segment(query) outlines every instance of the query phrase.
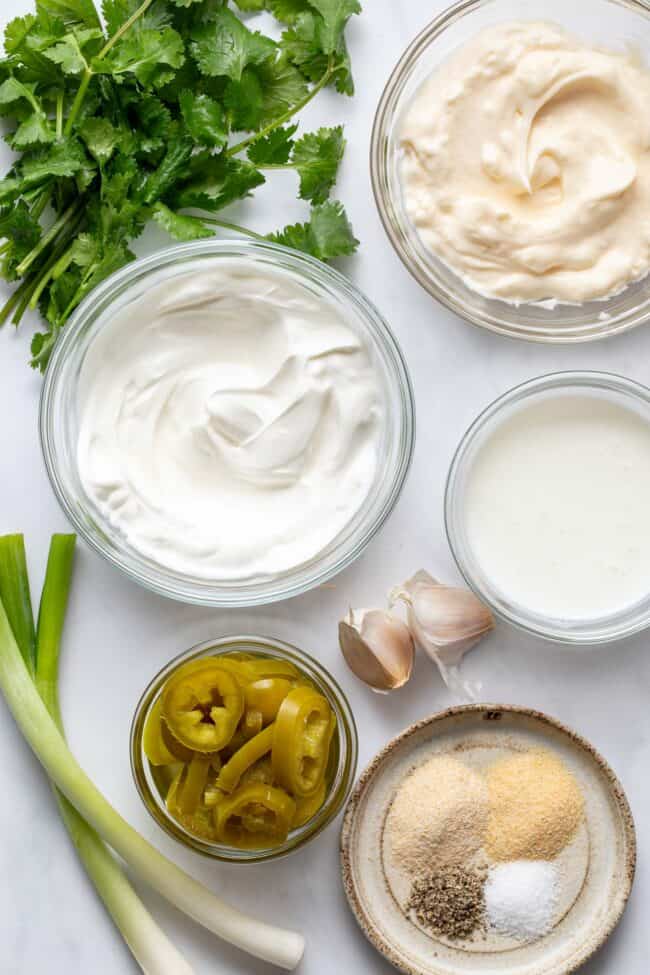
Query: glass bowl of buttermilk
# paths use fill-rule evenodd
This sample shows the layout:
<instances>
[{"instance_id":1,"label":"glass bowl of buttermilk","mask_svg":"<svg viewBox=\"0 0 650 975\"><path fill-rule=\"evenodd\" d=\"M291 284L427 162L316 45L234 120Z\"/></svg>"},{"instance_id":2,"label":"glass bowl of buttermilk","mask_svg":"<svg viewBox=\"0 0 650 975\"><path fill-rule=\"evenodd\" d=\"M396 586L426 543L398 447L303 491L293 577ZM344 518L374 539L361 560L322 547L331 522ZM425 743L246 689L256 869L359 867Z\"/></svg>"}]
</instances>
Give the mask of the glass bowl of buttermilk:
<instances>
[{"instance_id":1,"label":"glass bowl of buttermilk","mask_svg":"<svg viewBox=\"0 0 650 975\"><path fill-rule=\"evenodd\" d=\"M378 310L340 273L311 258L274 244L210 239L174 246L126 266L96 288L79 308L57 343L45 377L40 410L41 439L47 471L58 499L75 528L97 552L136 581L158 593L187 602L226 607L265 604L305 592L349 565L372 539L396 503L410 463L414 441L414 403L409 377L399 346Z\"/></svg>"},{"instance_id":2,"label":"glass bowl of buttermilk","mask_svg":"<svg viewBox=\"0 0 650 975\"><path fill-rule=\"evenodd\" d=\"M639 0L460 0L431 22L410 44L392 73L378 105L371 143L371 177L377 206L389 239L408 270L433 297L470 323L512 337L551 343L586 341L622 332L646 321L650 311L650 69L644 55L650 48L650 7Z\"/></svg>"},{"instance_id":3,"label":"glass bowl of buttermilk","mask_svg":"<svg viewBox=\"0 0 650 975\"><path fill-rule=\"evenodd\" d=\"M650 511L647 500L650 489L650 388L614 374L584 371L556 373L533 379L506 392L478 416L461 440L449 470L445 499L445 517L448 539L457 565L469 586L505 621L548 640L575 645L603 644L632 635L650 626Z\"/></svg>"},{"instance_id":4,"label":"glass bowl of buttermilk","mask_svg":"<svg viewBox=\"0 0 650 975\"><path fill-rule=\"evenodd\" d=\"M153 678L138 704L131 728L131 763L136 786L147 809L159 825L182 844L215 859L247 863L279 858L304 846L331 824L347 799L356 775L358 744L356 725L346 697L330 673L307 653L281 641L259 636L242 635L219 638L196 646L177 657ZM199 724L193 724L186 708L188 695L207 712ZM232 713L231 729L226 728L228 707Z\"/></svg>"}]
</instances>

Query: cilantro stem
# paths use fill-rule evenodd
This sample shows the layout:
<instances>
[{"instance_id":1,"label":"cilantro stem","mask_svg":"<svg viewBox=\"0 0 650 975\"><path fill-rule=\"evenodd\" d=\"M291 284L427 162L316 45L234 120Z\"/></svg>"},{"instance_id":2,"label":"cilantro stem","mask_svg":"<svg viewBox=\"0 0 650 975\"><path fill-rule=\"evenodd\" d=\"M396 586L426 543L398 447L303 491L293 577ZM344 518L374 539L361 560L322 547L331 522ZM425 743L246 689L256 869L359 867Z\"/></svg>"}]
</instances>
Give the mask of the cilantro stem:
<instances>
[{"instance_id":1,"label":"cilantro stem","mask_svg":"<svg viewBox=\"0 0 650 975\"><path fill-rule=\"evenodd\" d=\"M89 85L94 73L88 65L84 71L80 84L72 104L64 130L64 135L69 137L86 94ZM108 40L97 56L99 60L104 58L116 43L145 12L154 0L145 0Z\"/></svg>"},{"instance_id":2,"label":"cilantro stem","mask_svg":"<svg viewBox=\"0 0 650 975\"><path fill-rule=\"evenodd\" d=\"M35 199L35 201L31 209L32 216L38 221L51 197L51 187L47 187L46 189L41 191L41 195Z\"/></svg>"},{"instance_id":3,"label":"cilantro stem","mask_svg":"<svg viewBox=\"0 0 650 975\"><path fill-rule=\"evenodd\" d=\"M230 156L236 155L260 139L267 136L278 127L289 121L292 117L303 109L328 83L331 78L339 69L340 65L335 66L332 55L330 55L327 68L323 75L304 97L284 113L276 118L273 122L254 134L228 148L225 155Z\"/></svg>"},{"instance_id":4,"label":"cilantro stem","mask_svg":"<svg viewBox=\"0 0 650 975\"><path fill-rule=\"evenodd\" d=\"M82 198L77 198L69 206L58 218L44 235L39 242L21 263L16 267L16 272L20 277L27 271L32 264L55 238L68 221L82 205Z\"/></svg>"},{"instance_id":5,"label":"cilantro stem","mask_svg":"<svg viewBox=\"0 0 650 975\"><path fill-rule=\"evenodd\" d=\"M154 0L145 0L124 23L120 26L116 32L107 42L98 54L99 59L104 58L114 45L146 11Z\"/></svg>"},{"instance_id":6,"label":"cilantro stem","mask_svg":"<svg viewBox=\"0 0 650 975\"><path fill-rule=\"evenodd\" d=\"M85 68L80 84L72 104L69 115L64 128L64 135L69 136L86 94L90 82L94 72L89 68Z\"/></svg>"},{"instance_id":7,"label":"cilantro stem","mask_svg":"<svg viewBox=\"0 0 650 975\"><path fill-rule=\"evenodd\" d=\"M49 280L51 272L67 247L71 236L77 232L85 215L80 211L76 216L62 231L53 245L49 255L43 254L41 262L25 280L12 296L15 300L10 300L0 314L0 324L2 324L11 311L15 309L11 321L17 326L20 322L27 307L35 308L42 292Z\"/></svg>"},{"instance_id":8,"label":"cilantro stem","mask_svg":"<svg viewBox=\"0 0 650 975\"><path fill-rule=\"evenodd\" d=\"M64 93L60 92L57 96L56 105L56 138L60 140L63 133L63 107Z\"/></svg>"},{"instance_id":9,"label":"cilantro stem","mask_svg":"<svg viewBox=\"0 0 650 975\"><path fill-rule=\"evenodd\" d=\"M41 295L44 289L47 285L55 272L60 261L67 253L71 253L72 248L68 248L70 237L77 233L83 220L83 214L79 213L76 219L69 226L56 244L50 257L42 269L40 277L37 280L33 291L31 294L28 305L32 310L36 308Z\"/></svg>"},{"instance_id":10,"label":"cilantro stem","mask_svg":"<svg viewBox=\"0 0 650 975\"><path fill-rule=\"evenodd\" d=\"M246 236L249 236L262 241L266 241L268 239L260 234L249 229L233 223L202 216L200 218L202 222L236 232Z\"/></svg>"},{"instance_id":11,"label":"cilantro stem","mask_svg":"<svg viewBox=\"0 0 650 975\"><path fill-rule=\"evenodd\" d=\"M34 283L35 276L31 275L24 280L14 291L0 311L0 327L4 324L14 309L19 303L26 292L31 293L31 289Z\"/></svg>"}]
</instances>

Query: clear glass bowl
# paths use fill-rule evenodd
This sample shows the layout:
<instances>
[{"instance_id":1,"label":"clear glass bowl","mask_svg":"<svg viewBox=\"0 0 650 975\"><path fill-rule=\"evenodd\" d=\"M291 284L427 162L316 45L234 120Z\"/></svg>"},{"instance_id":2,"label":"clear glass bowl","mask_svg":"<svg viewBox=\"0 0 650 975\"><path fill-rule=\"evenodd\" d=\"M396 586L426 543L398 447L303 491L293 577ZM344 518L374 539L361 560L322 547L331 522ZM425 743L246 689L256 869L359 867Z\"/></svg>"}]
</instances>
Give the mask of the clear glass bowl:
<instances>
[{"instance_id":1,"label":"clear glass bowl","mask_svg":"<svg viewBox=\"0 0 650 975\"><path fill-rule=\"evenodd\" d=\"M555 373L537 378L515 387L490 404L477 418L464 435L452 461L447 480L445 496L445 521L448 541L458 567L470 587L502 619L523 630L552 641L578 645L594 645L624 638L650 626L650 593L641 601L612 614L583 620L562 620L539 615L514 602L496 588L480 567L467 538L464 515L465 490L475 457L489 436L527 400L570 394L597 396L627 406L650 422L650 389L626 378L606 373L584 371Z\"/></svg>"},{"instance_id":2,"label":"clear glass bowl","mask_svg":"<svg viewBox=\"0 0 650 975\"><path fill-rule=\"evenodd\" d=\"M335 818L349 795L356 773L358 750L358 736L353 714L343 691L328 671L309 654L279 640L256 636L241 635L221 638L203 643L178 656L156 675L144 692L137 706L131 729L131 764L136 786L145 806L156 821L167 833L183 844L209 857L232 862L254 862L279 858L303 846L324 830ZM241 850L206 841L188 832L169 814L152 775L151 768L143 750L143 733L147 718L165 683L178 667L191 660L235 652L288 660L309 677L317 688L328 700L337 719L338 745L330 771L331 779L324 805L310 821L290 833L283 845L261 850Z\"/></svg>"},{"instance_id":3,"label":"clear glass bowl","mask_svg":"<svg viewBox=\"0 0 650 975\"><path fill-rule=\"evenodd\" d=\"M311 258L275 244L210 239L174 246L126 266L97 287L79 307L57 342L43 385L40 412L40 434L45 463L55 494L76 530L100 554L132 578L157 593L191 603L227 607L263 604L297 595L326 581L357 558L389 515L398 498L411 461L415 431L414 406L411 383L399 346L378 310L342 274ZM232 258L249 261L255 266L269 265L291 276L315 294L323 296L338 307L351 328L363 337L380 380L386 416L375 480L367 499L343 531L311 561L276 575L250 580L209 580L174 572L136 551L85 494L79 475L76 456L79 424L77 393L81 367L88 349L115 312L163 280L198 269L205 270L207 263Z\"/></svg>"},{"instance_id":4,"label":"clear glass bowl","mask_svg":"<svg viewBox=\"0 0 650 975\"><path fill-rule=\"evenodd\" d=\"M406 212L399 180L400 149L399 134L401 119L422 83L456 51L486 27L513 20L541 20L557 23L587 43L618 52L647 52L650 48L650 6L643 0L462 0L458 1L429 24L407 48L391 75L379 103L372 133L370 161L372 185L379 213L391 243L408 270L432 296L468 322L511 337L547 343L561 343L591 340L620 333L647 321L650 314L650 275L612 298L575 305L561 304L552 308L532 303L516 305L483 296L467 287L458 275L432 254L421 241Z\"/></svg>"}]
</instances>

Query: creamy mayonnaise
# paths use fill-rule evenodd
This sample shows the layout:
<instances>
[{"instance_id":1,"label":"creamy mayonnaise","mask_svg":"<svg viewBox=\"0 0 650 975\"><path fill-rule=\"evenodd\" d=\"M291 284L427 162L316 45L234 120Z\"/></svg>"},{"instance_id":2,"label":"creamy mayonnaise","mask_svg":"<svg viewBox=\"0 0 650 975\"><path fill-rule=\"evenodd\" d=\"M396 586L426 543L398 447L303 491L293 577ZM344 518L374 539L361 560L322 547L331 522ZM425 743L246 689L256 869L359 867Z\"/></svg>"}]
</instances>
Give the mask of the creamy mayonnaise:
<instances>
[{"instance_id":1,"label":"creamy mayonnaise","mask_svg":"<svg viewBox=\"0 0 650 975\"><path fill-rule=\"evenodd\" d=\"M599 397L564 394L530 401L501 423L480 446L466 479L464 514L467 543L486 577L503 596L528 610L545 616L571 620L597 619L627 607L650 595L650 423L631 408Z\"/></svg>"},{"instance_id":2,"label":"creamy mayonnaise","mask_svg":"<svg viewBox=\"0 0 650 975\"><path fill-rule=\"evenodd\" d=\"M448 60L419 90L403 121L399 139L403 150L400 174L406 208L424 244L478 292L511 301L554 300L577 303L613 295L650 271L650 72L624 56L591 48L550 23L514 22L485 30Z\"/></svg>"},{"instance_id":3,"label":"creamy mayonnaise","mask_svg":"<svg viewBox=\"0 0 650 975\"><path fill-rule=\"evenodd\" d=\"M84 361L80 382L78 464L84 490L95 505L140 553L173 570L202 578L249 579L295 568L316 556L344 529L365 501L376 474L383 427L379 380L366 347L333 304L288 275L271 267L221 259L206 270L183 274L157 286L116 313L92 345Z\"/></svg>"}]
</instances>

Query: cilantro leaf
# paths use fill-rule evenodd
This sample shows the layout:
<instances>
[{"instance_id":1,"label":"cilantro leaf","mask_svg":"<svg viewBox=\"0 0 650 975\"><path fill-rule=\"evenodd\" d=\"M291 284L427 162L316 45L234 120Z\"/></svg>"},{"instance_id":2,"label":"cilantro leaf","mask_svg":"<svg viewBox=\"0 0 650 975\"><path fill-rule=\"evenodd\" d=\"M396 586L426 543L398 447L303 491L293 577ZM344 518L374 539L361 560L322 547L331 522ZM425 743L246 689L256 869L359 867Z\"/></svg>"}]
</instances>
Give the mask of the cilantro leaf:
<instances>
[{"instance_id":1,"label":"cilantro leaf","mask_svg":"<svg viewBox=\"0 0 650 975\"><path fill-rule=\"evenodd\" d=\"M274 62L268 62L256 69L260 81L262 92L262 124L270 122L282 115L306 97L309 90L308 86L300 72L281 58Z\"/></svg>"},{"instance_id":2,"label":"cilantro leaf","mask_svg":"<svg viewBox=\"0 0 650 975\"><path fill-rule=\"evenodd\" d=\"M292 156L292 163L300 175L300 197L318 204L325 202L336 179L339 165L343 155L345 144L342 125L332 128L321 128L315 133L306 134L296 142Z\"/></svg>"},{"instance_id":3,"label":"cilantro leaf","mask_svg":"<svg viewBox=\"0 0 650 975\"><path fill-rule=\"evenodd\" d=\"M230 159L223 154L216 156L204 152L193 156L189 164L187 177L174 192L170 193L168 202L179 208L194 207L209 210L219 210L234 200L248 196L253 189L265 182L264 176L250 163L235 159Z\"/></svg>"},{"instance_id":4,"label":"cilantro leaf","mask_svg":"<svg viewBox=\"0 0 650 975\"><path fill-rule=\"evenodd\" d=\"M220 148L224 146L229 138L223 111L220 104L206 94L195 94L186 90L179 95L179 103L182 115L191 136L196 143L203 146Z\"/></svg>"},{"instance_id":5,"label":"cilantro leaf","mask_svg":"<svg viewBox=\"0 0 650 975\"><path fill-rule=\"evenodd\" d=\"M25 149L34 145L51 143L55 138L55 133L41 104L35 93L36 83L24 84L14 77L9 77L0 86L0 114L8 114L19 122L17 129L7 138L11 146L16 150Z\"/></svg>"},{"instance_id":6,"label":"cilantro leaf","mask_svg":"<svg viewBox=\"0 0 650 975\"><path fill-rule=\"evenodd\" d=\"M320 15L312 11L299 14L288 29L282 34L281 43L282 50L288 61L295 65L307 79L313 82L318 81L330 67L332 58L334 62L333 80L338 92L352 95L354 91L350 61L344 37L340 35L334 51L327 53L326 49L329 44L325 23Z\"/></svg>"},{"instance_id":7,"label":"cilantro leaf","mask_svg":"<svg viewBox=\"0 0 650 975\"><path fill-rule=\"evenodd\" d=\"M47 117L42 111L36 111L21 123L10 138L11 147L15 150L24 149L36 145L43 145L51 143L55 140L56 134Z\"/></svg>"},{"instance_id":8,"label":"cilantro leaf","mask_svg":"<svg viewBox=\"0 0 650 975\"><path fill-rule=\"evenodd\" d=\"M173 77L174 71L168 69L177 69L183 64L185 57L183 40L173 28L166 27L161 30L155 29L145 29L135 33L128 33L121 38L107 57L102 59L96 58L91 62L93 70L100 73L109 74L118 81L125 75L132 74L145 87L154 87L163 85Z\"/></svg>"},{"instance_id":9,"label":"cilantro leaf","mask_svg":"<svg viewBox=\"0 0 650 975\"><path fill-rule=\"evenodd\" d=\"M154 206L153 215L154 220L177 241L188 241L213 236L213 231L206 227L199 218L176 213L160 201Z\"/></svg>"},{"instance_id":10,"label":"cilantro leaf","mask_svg":"<svg viewBox=\"0 0 650 975\"><path fill-rule=\"evenodd\" d=\"M0 239L5 238L11 242L11 256L14 263L19 263L36 245L41 237L41 229L37 220L33 217L24 201L21 200L7 211L0 211Z\"/></svg>"},{"instance_id":11,"label":"cilantro leaf","mask_svg":"<svg viewBox=\"0 0 650 975\"><path fill-rule=\"evenodd\" d=\"M354 253L360 242L355 238L350 224L342 204L337 201L329 201L312 209L309 222L287 226L282 231L268 235L269 240L304 252L320 260L326 261L341 256L348 256Z\"/></svg>"},{"instance_id":12,"label":"cilantro leaf","mask_svg":"<svg viewBox=\"0 0 650 975\"><path fill-rule=\"evenodd\" d=\"M4 47L7 55L15 54L22 46L37 22L37 18L31 13L21 17L17 17L10 21L5 28L4 35Z\"/></svg>"},{"instance_id":13,"label":"cilantro leaf","mask_svg":"<svg viewBox=\"0 0 650 975\"><path fill-rule=\"evenodd\" d=\"M82 24L88 27L95 28L101 27L98 15L92 0L37 0L36 5L38 15L44 14L61 18L66 25Z\"/></svg>"},{"instance_id":14,"label":"cilantro leaf","mask_svg":"<svg viewBox=\"0 0 650 975\"><path fill-rule=\"evenodd\" d=\"M324 74L328 67L329 61L328 55L322 49L319 36L319 21L313 12L305 12L298 15L292 23L294 24L282 34L281 42L284 53L290 62L298 67L303 75L312 81L316 81Z\"/></svg>"},{"instance_id":15,"label":"cilantro leaf","mask_svg":"<svg viewBox=\"0 0 650 975\"><path fill-rule=\"evenodd\" d=\"M43 374L46 368L57 337L59 329L55 329L52 327L46 332L37 332L33 335L30 346L31 356L30 365L35 369L39 369Z\"/></svg>"},{"instance_id":16,"label":"cilantro leaf","mask_svg":"<svg viewBox=\"0 0 650 975\"><path fill-rule=\"evenodd\" d=\"M171 132L172 118L169 108L156 96L152 94L140 95L134 107L137 120L138 129L150 136L161 140L167 138Z\"/></svg>"},{"instance_id":17,"label":"cilantro leaf","mask_svg":"<svg viewBox=\"0 0 650 975\"><path fill-rule=\"evenodd\" d=\"M275 17L280 21L289 24L293 24L300 15L309 9L309 4L308 0L268 0L268 6Z\"/></svg>"},{"instance_id":18,"label":"cilantro leaf","mask_svg":"<svg viewBox=\"0 0 650 975\"><path fill-rule=\"evenodd\" d=\"M294 145L293 136L299 127L295 124L290 126L276 128L267 136L260 138L251 145L248 150L248 156L251 162L258 166L279 165L286 164L289 160Z\"/></svg>"},{"instance_id":19,"label":"cilantro leaf","mask_svg":"<svg viewBox=\"0 0 650 975\"><path fill-rule=\"evenodd\" d=\"M266 9L266 0L235 0L237 7L244 12L256 12Z\"/></svg>"},{"instance_id":20,"label":"cilantro leaf","mask_svg":"<svg viewBox=\"0 0 650 975\"><path fill-rule=\"evenodd\" d=\"M83 49L92 45L92 54L97 53L101 46L104 36L101 30L91 28L72 31L51 47L44 51L44 56L59 65L64 74L79 74L88 68L88 62Z\"/></svg>"},{"instance_id":21,"label":"cilantro leaf","mask_svg":"<svg viewBox=\"0 0 650 975\"><path fill-rule=\"evenodd\" d=\"M340 41L336 56L337 62L335 73L335 87L338 92L350 96L354 95L355 90L350 59L344 36Z\"/></svg>"},{"instance_id":22,"label":"cilantro leaf","mask_svg":"<svg viewBox=\"0 0 650 975\"><path fill-rule=\"evenodd\" d=\"M35 84L24 84L16 78L12 76L4 81L0 86L0 106L13 106L22 99L28 102L33 110L38 111L40 107L37 99L34 94L35 90ZM13 108L8 114L16 115Z\"/></svg>"},{"instance_id":23,"label":"cilantro leaf","mask_svg":"<svg viewBox=\"0 0 650 975\"><path fill-rule=\"evenodd\" d=\"M59 64L64 74L81 74L88 66L85 58L75 37L71 34L45 52L45 56L52 61Z\"/></svg>"},{"instance_id":24,"label":"cilantro leaf","mask_svg":"<svg viewBox=\"0 0 650 975\"><path fill-rule=\"evenodd\" d=\"M209 76L225 75L238 83L241 79L244 68L250 65L259 65L273 56L277 47L274 41L258 32L250 31L230 9L224 7L215 11L209 22L194 29L191 35L190 50L202 73Z\"/></svg>"},{"instance_id":25,"label":"cilantro leaf","mask_svg":"<svg viewBox=\"0 0 650 975\"><path fill-rule=\"evenodd\" d=\"M4 205L16 199L22 190L23 184L20 179L10 177L0 180L0 204Z\"/></svg>"},{"instance_id":26,"label":"cilantro leaf","mask_svg":"<svg viewBox=\"0 0 650 975\"><path fill-rule=\"evenodd\" d=\"M95 160L101 165L105 164L110 159L118 145L119 139L119 133L106 118L87 118L79 128L79 132L88 150Z\"/></svg>"},{"instance_id":27,"label":"cilantro leaf","mask_svg":"<svg viewBox=\"0 0 650 975\"><path fill-rule=\"evenodd\" d=\"M124 22L133 14L139 5L137 0L103 0L102 5L102 11L106 25L109 37L113 36Z\"/></svg>"},{"instance_id":28,"label":"cilantro leaf","mask_svg":"<svg viewBox=\"0 0 650 975\"><path fill-rule=\"evenodd\" d=\"M224 104L229 113L231 128L236 131L254 131L261 127L264 114L264 102L261 81L255 69L249 67L244 70L240 81L229 81L224 92L223 98Z\"/></svg>"},{"instance_id":29,"label":"cilantro leaf","mask_svg":"<svg viewBox=\"0 0 650 975\"><path fill-rule=\"evenodd\" d=\"M108 35L112 37L127 20L134 15L141 5L142 0L103 0L102 9L106 23ZM144 29L160 29L171 24L171 14L164 4L156 3L147 9L131 26L130 31L138 32Z\"/></svg>"},{"instance_id":30,"label":"cilantro leaf","mask_svg":"<svg viewBox=\"0 0 650 975\"><path fill-rule=\"evenodd\" d=\"M87 268L97 259L100 249L100 245L98 240L87 233L81 233L74 241L64 260L59 262L52 273L55 280L72 264L82 268Z\"/></svg>"},{"instance_id":31,"label":"cilantro leaf","mask_svg":"<svg viewBox=\"0 0 650 975\"><path fill-rule=\"evenodd\" d=\"M361 13L360 0L309 0L310 5L321 15L323 21L319 32L322 49L329 54L336 51L348 20L352 15Z\"/></svg>"},{"instance_id":32,"label":"cilantro leaf","mask_svg":"<svg viewBox=\"0 0 650 975\"><path fill-rule=\"evenodd\" d=\"M24 157L20 168L23 181L26 186L35 185L50 177L73 177L89 167L89 161L80 142L76 139L56 142L50 147L30 153Z\"/></svg>"},{"instance_id":33,"label":"cilantro leaf","mask_svg":"<svg viewBox=\"0 0 650 975\"><path fill-rule=\"evenodd\" d=\"M192 155L192 143L184 136L177 136L170 141L166 153L157 169L148 175L142 191L142 198L145 203L151 204L164 196L186 171Z\"/></svg>"}]
</instances>

